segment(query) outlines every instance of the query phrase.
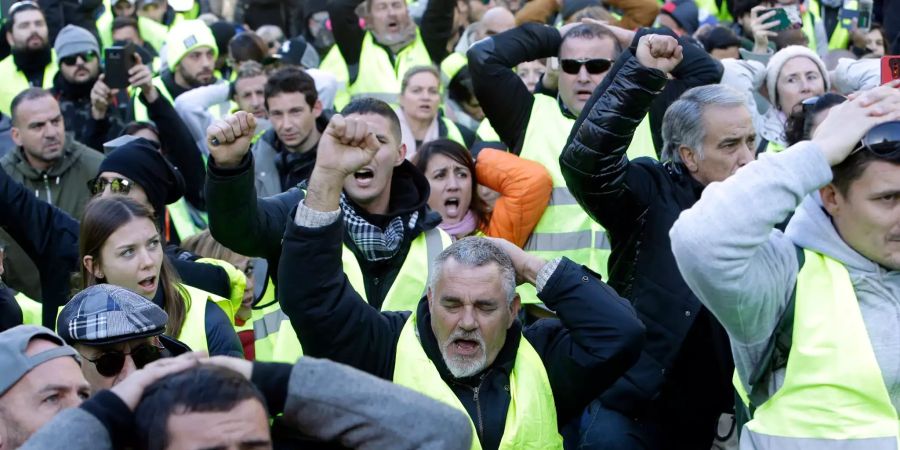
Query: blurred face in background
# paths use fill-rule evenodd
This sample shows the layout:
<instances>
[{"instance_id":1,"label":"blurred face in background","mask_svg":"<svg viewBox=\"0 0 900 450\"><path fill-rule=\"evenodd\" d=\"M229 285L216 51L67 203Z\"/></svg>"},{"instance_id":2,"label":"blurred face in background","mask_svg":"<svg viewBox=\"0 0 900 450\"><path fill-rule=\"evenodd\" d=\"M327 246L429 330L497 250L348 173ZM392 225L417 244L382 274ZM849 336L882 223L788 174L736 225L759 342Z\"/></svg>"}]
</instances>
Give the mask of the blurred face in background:
<instances>
[{"instance_id":1,"label":"blurred face in background","mask_svg":"<svg viewBox=\"0 0 900 450\"><path fill-rule=\"evenodd\" d=\"M535 88L541 77L546 71L546 66L538 60L521 63L516 67L516 72L531 92L534 92Z\"/></svg>"}]
</instances>

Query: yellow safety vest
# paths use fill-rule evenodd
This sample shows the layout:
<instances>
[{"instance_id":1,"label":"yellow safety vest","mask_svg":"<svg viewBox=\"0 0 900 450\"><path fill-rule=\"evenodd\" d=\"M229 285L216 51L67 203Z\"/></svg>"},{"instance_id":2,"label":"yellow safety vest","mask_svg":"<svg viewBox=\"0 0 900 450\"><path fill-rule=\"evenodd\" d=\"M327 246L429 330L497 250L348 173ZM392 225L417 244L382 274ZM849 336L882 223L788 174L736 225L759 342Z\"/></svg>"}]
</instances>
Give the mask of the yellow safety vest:
<instances>
[{"instance_id":1,"label":"yellow safety vest","mask_svg":"<svg viewBox=\"0 0 900 450\"><path fill-rule=\"evenodd\" d=\"M817 52L817 43L815 29L815 24L816 18L811 11L806 11L802 16L802 29L808 40L808 48L814 52Z\"/></svg>"},{"instance_id":2,"label":"yellow safety vest","mask_svg":"<svg viewBox=\"0 0 900 450\"><path fill-rule=\"evenodd\" d=\"M15 96L27 89L32 87L24 73L19 70L15 63L12 54L0 61L0 91L0 111L6 115L11 116L11 103ZM45 68L42 82L42 86L35 86L46 89L50 89L53 85L53 79L57 72L58 68L58 64L55 51L51 49L51 60Z\"/></svg>"},{"instance_id":3,"label":"yellow safety vest","mask_svg":"<svg viewBox=\"0 0 900 450\"><path fill-rule=\"evenodd\" d=\"M536 93L520 157L540 163L548 170L553 182L553 190L548 206L523 248L528 252L549 260L555 258L565 256L606 276L610 246L605 230L587 215L568 190L559 165L559 158L566 144L566 140L575 121L563 115L556 99ZM540 303L533 286L526 284L518 288L522 303Z\"/></svg>"},{"instance_id":4,"label":"yellow safety vest","mask_svg":"<svg viewBox=\"0 0 900 450\"><path fill-rule=\"evenodd\" d=\"M149 115L146 106L137 98L138 94L138 90L134 89L132 93L132 101L134 112L135 121L150 121ZM228 115L230 106L230 102L223 102L223 103L212 105L207 110L213 117L218 118L224 117ZM174 105L174 99L160 76L155 76L152 81L153 85L157 88L159 94L168 100Z\"/></svg>"},{"instance_id":5,"label":"yellow safety vest","mask_svg":"<svg viewBox=\"0 0 900 450\"><path fill-rule=\"evenodd\" d=\"M320 62L319 69L329 73L335 77L339 85L345 88L339 89L335 97L334 104L335 110L339 112L345 106L350 102L350 95L347 86L349 83L349 73L344 59L337 45L333 45Z\"/></svg>"},{"instance_id":6,"label":"yellow safety vest","mask_svg":"<svg viewBox=\"0 0 900 450\"><path fill-rule=\"evenodd\" d=\"M15 299L22 312L23 320L22 324L26 324L42 326L43 325L42 316L42 304L30 298L21 292L16 294Z\"/></svg>"},{"instance_id":7,"label":"yellow safety vest","mask_svg":"<svg viewBox=\"0 0 900 450\"><path fill-rule=\"evenodd\" d=\"M805 262L798 275L791 348L782 387L756 409L753 418L746 426L742 435L742 448L762 449L856 449L875 450L900 448L898 415L891 401L859 308L858 301L847 269L838 261L810 250L805 250Z\"/></svg>"},{"instance_id":8,"label":"yellow safety vest","mask_svg":"<svg viewBox=\"0 0 900 450\"><path fill-rule=\"evenodd\" d=\"M137 16L138 29L141 37L144 41L152 46L157 52L161 50L166 40L168 32L168 28L164 25L142 16ZM96 24L98 32L100 36L101 44L104 48L113 45L112 32L112 24L114 17L108 0L104 0L104 13L97 19Z\"/></svg>"},{"instance_id":9,"label":"yellow safety vest","mask_svg":"<svg viewBox=\"0 0 900 450\"><path fill-rule=\"evenodd\" d=\"M562 439L558 432L556 408L549 380L542 360L527 340L520 335L515 364L510 375L510 402L499 450L513 450L562 449ZM468 415L467 411L458 398L442 378L434 364L427 356L418 338L416 327L416 312L412 313L402 329L398 342L392 382L409 388L452 406ZM472 428L472 450L482 450L478 435L470 416Z\"/></svg>"},{"instance_id":10,"label":"yellow safety vest","mask_svg":"<svg viewBox=\"0 0 900 450\"><path fill-rule=\"evenodd\" d=\"M208 345L206 333L206 302L212 302L221 307L233 325L234 311L230 300L188 285L176 284L185 301L186 310L185 319L182 328L177 338L195 351L208 350Z\"/></svg>"},{"instance_id":11,"label":"yellow safety vest","mask_svg":"<svg viewBox=\"0 0 900 450\"><path fill-rule=\"evenodd\" d=\"M502 142L498 134L494 129L487 118L485 118L480 123L476 133L481 140L487 142Z\"/></svg>"},{"instance_id":12,"label":"yellow safety vest","mask_svg":"<svg viewBox=\"0 0 900 450\"><path fill-rule=\"evenodd\" d=\"M462 68L466 66L468 62L466 56L457 52L453 52L445 58L440 65L442 80L445 87L452 79Z\"/></svg>"},{"instance_id":13,"label":"yellow safety vest","mask_svg":"<svg viewBox=\"0 0 900 450\"><path fill-rule=\"evenodd\" d=\"M451 237L441 230L436 228L420 234L412 243L403 265L394 281L382 306L381 311L401 311L414 309L425 292L434 260L440 252L451 244ZM293 327L288 323L289 319L274 299L274 288L270 280L265 297L259 302L267 306L261 310L254 310L252 318L255 342L256 359L261 361L294 362L303 354L300 342ZM342 256L343 270L354 289L367 302L362 271L355 256L349 248L343 245Z\"/></svg>"},{"instance_id":14,"label":"yellow safety vest","mask_svg":"<svg viewBox=\"0 0 900 450\"><path fill-rule=\"evenodd\" d=\"M726 1L722 1L722 9L717 5L716 0L698 0L696 3L698 8L704 10L721 22L729 22L733 21L731 14L728 10Z\"/></svg>"},{"instance_id":15,"label":"yellow safety vest","mask_svg":"<svg viewBox=\"0 0 900 450\"><path fill-rule=\"evenodd\" d=\"M166 207L173 225L180 239L183 240L189 237L201 233L207 226L207 213L198 211L198 214L192 214L192 208L183 196L176 202L171 204ZM203 221L202 225L197 223L197 219Z\"/></svg>"},{"instance_id":16,"label":"yellow safety vest","mask_svg":"<svg viewBox=\"0 0 900 450\"><path fill-rule=\"evenodd\" d=\"M391 104L396 104L401 90L401 81L408 69L416 66L433 64L421 36L420 32L417 28L414 40L397 54L392 64L388 51L377 45L371 32L367 32L363 40L358 70L358 75L355 81L346 88L351 100L363 97L374 97Z\"/></svg>"},{"instance_id":17,"label":"yellow safety vest","mask_svg":"<svg viewBox=\"0 0 900 450\"><path fill-rule=\"evenodd\" d=\"M446 138L455 142L467 148L469 148L465 141L459 129L455 123L445 117L441 117L442 121L447 130L447 134Z\"/></svg>"}]
</instances>

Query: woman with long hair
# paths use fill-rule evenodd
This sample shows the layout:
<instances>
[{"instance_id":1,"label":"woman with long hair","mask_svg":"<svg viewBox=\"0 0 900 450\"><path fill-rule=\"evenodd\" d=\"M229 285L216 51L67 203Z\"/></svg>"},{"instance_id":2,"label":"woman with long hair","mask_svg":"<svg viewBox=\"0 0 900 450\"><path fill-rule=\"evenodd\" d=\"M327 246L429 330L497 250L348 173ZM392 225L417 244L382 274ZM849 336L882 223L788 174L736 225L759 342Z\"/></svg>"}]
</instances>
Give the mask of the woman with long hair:
<instances>
[{"instance_id":1,"label":"woman with long hair","mask_svg":"<svg viewBox=\"0 0 900 450\"><path fill-rule=\"evenodd\" d=\"M156 223L149 209L129 197L115 195L92 200L87 206L81 222L79 241L79 251L81 262L81 288L102 283L108 283L128 289L152 301L165 310L168 315L166 334L179 339L195 350L208 350L211 355L242 356L241 346L232 326L232 307L230 301L201 290L182 284L164 256L163 241Z\"/></svg>"},{"instance_id":2,"label":"woman with long hair","mask_svg":"<svg viewBox=\"0 0 900 450\"><path fill-rule=\"evenodd\" d=\"M455 239L478 233L493 237L503 238L519 246L523 246L546 209L552 192L552 181L546 169L538 163L520 158L513 154L495 149L483 149L478 153L477 162L466 149L456 142L446 139L439 139L424 144L415 159L416 166L429 180L431 191L428 203L431 209L440 213L443 220L439 226ZM479 184L500 194L491 208L479 194Z\"/></svg>"}]
</instances>

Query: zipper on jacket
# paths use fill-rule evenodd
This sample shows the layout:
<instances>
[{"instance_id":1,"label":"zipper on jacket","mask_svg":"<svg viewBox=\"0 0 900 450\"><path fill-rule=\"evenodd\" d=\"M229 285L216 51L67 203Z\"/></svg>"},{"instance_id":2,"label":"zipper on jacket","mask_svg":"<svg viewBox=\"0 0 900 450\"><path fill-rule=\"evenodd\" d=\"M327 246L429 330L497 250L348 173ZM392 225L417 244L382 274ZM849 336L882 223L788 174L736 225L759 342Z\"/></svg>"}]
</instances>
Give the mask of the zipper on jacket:
<instances>
[{"instance_id":1,"label":"zipper on jacket","mask_svg":"<svg viewBox=\"0 0 900 450\"><path fill-rule=\"evenodd\" d=\"M481 410L479 397L480 389L489 371L482 374L480 381L477 387L472 388L474 395L473 395L475 403L478 422L478 431L480 439L484 437L483 415Z\"/></svg>"},{"instance_id":2,"label":"zipper on jacket","mask_svg":"<svg viewBox=\"0 0 900 450\"><path fill-rule=\"evenodd\" d=\"M47 202L51 205L53 205L51 194L49 178L46 172L43 172L42 175L43 182L47 198Z\"/></svg>"}]
</instances>

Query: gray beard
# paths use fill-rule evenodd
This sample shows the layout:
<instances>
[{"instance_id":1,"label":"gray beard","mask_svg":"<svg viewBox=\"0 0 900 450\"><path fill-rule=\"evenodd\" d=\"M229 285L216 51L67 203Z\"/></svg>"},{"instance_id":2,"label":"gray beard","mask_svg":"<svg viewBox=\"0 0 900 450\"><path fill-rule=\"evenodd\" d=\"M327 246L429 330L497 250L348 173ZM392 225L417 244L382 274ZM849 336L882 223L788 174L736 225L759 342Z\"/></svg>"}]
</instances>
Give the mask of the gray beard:
<instances>
[{"instance_id":1,"label":"gray beard","mask_svg":"<svg viewBox=\"0 0 900 450\"><path fill-rule=\"evenodd\" d=\"M464 378L472 376L480 372L486 368L487 364L486 346L479 332L464 332L457 330L441 345L441 351L445 364L452 375L456 378ZM471 358L466 358L455 355L450 355L448 349L456 339L464 339L476 341L481 349L481 355Z\"/></svg>"},{"instance_id":2,"label":"gray beard","mask_svg":"<svg viewBox=\"0 0 900 450\"><path fill-rule=\"evenodd\" d=\"M378 35L372 34L377 42L391 49L393 53L397 53L414 40L416 32L416 26L411 20L409 26L405 29L397 33L392 33L384 35Z\"/></svg>"}]
</instances>

